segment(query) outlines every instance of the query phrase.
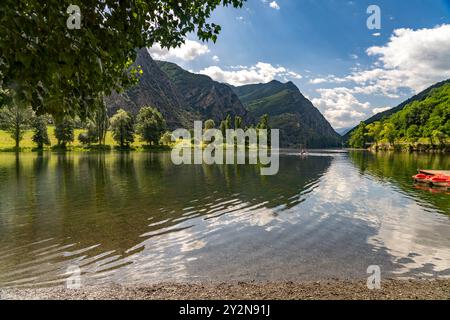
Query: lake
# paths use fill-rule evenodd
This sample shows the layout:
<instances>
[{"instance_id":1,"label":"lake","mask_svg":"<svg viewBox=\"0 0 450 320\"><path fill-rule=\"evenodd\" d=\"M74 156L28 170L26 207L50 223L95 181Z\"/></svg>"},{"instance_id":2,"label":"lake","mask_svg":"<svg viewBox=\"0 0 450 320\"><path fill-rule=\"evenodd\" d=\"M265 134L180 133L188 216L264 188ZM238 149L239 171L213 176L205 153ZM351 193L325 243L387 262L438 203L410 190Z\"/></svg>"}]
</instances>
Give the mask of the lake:
<instances>
[{"instance_id":1,"label":"lake","mask_svg":"<svg viewBox=\"0 0 450 320\"><path fill-rule=\"evenodd\" d=\"M252 165L226 165L222 166L192 165L176 166L172 164L169 153L46 153L0 154L0 287L56 286L66 282L68 266L81 267L83 284L123 283L128 284L179 281L257 281L342 279L365 278L368 265L379 265L383 277L450 277L450 193L413 185L411 177L419 168L450 169L450 156L425 154L350 152L337 151L314 151L305 160L287 150L281 153L279 174L275 176L260 176L260 167Z\"/></svg>"}]
</instances>

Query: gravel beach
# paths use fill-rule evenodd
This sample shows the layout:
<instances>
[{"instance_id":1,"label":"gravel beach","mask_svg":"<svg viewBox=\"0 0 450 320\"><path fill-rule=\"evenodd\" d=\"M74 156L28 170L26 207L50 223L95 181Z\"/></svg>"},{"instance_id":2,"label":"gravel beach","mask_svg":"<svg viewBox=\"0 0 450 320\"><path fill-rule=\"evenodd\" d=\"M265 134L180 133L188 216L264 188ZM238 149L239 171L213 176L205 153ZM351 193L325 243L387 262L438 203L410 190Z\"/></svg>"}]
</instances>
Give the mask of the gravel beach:
<instances>
[{"instance_id":1,"label":"gravel beach","mask_svg":"<svg viewBox=\"0 0 450 320\"><path fill-rule=\"evenodd\" d=\"M380 290L368 290L365 281L349 281L335 280L315 282L294 282L274 283L242 282L217 284L209 283L185 284L167 283L147 285L125 286L118 285L85 287L78 290L70 290L60 287L33 289L0 289L0 299L24 299L89 300L99 299L104 300L215 300L219 299L230 300L359 300L425 300L433 299L450 300L450 279L443 280L386 280L382 282Z\"/></svg>"}]
</instances>

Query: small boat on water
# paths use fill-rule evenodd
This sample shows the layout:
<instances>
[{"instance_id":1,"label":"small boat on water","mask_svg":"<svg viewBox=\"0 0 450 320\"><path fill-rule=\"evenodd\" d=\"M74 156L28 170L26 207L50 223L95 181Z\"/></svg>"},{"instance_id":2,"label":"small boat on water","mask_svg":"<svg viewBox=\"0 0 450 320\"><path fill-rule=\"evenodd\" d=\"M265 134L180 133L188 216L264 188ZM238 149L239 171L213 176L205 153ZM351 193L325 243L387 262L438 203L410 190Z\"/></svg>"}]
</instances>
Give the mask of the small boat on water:
<instances>
[{"instance_id":1,"label":"small boat on water","mask_svg":"<svg viewBox=\"0 0 450 320\"><path fill-rule=\"evenodd\" d=\"M300 153L300 157L307 157L309 155L307 151L306 150L302 150Z\"/></svg>"},{"instance_id":2,"label":"small boat on water","mask_svg":"<svg viewBox=\"0 0 450 320\"><path fill-rule=\"evenodd\" d=\"M450 187L450 171L446 171L426 170L419 170L419 172L417 175L413 176L414 181L417 183L425 183L430 185L434 187L445 188L446 188Z\"/></svg>"},{"instance_id":3,"label":"small boat on water","mask_svg":"<svg viewBox=\"0 0 450 320\"><path fill-rule=\"evenodd\" d=\"M420 183L427 183L427 180L431 177L424 174L418 174L414 176L413 175L413 180L414 178L415 182Z\"/></svg>"},{"instance_id":4,"label":"small boat on water","mask_svg":"<svg viewBox=\"0 0 450 320\"><path fill-rule=\"evenodd\" d=\"M305 146L301 145L300 152L300 157L303 158L307 157L309 155L307 150Z\"/></svg>"},{"instance_id":5,"label":"small boat on water","mask_svg":"<svg viewBox=\"0 0 450 320\"><path fill-rule=\"evenodd\" d=\"M442 176L436 176L429 178L429 183L437 187L446 187L450 186L450 177Z\"/></svg>"}]
</instances>

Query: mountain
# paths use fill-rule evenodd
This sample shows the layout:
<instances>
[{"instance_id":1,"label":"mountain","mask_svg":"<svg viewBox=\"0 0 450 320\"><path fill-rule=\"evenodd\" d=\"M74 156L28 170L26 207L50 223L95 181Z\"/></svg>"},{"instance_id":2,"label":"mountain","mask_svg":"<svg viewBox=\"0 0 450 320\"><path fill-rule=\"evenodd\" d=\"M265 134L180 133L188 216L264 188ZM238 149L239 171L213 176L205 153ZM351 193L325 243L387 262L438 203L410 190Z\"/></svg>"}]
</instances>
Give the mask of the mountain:
<instances>
[{"instance_id":1,"label":"mountain","mask_svg":"<svg viewBox=\"0 0 450 320\"><path fill-rule=\"evenodd\" d=\"M239 116L246 119L248 113L238 97L228 85L214 81L209 77L205 75L195 74L187 71L183 69L176 64L162 61L155 61L161 70L165 72L185 101L190 108L199 114L203 120L212 119L218 124L230 114L232 117Z\"/></svg>"},{"instance_id":2,"label":"mountain","mask_svg":"<svg viewBox=\"0 0 450 320\"><path fill-rule=\"evenodd\" d=\"M283 83L275 80L265 84L255 84L236 87L232 87L233 89L249 112L250 116L257 119L265 114L269 115L270 123L271 127L280 129L281 137L281 143L283 147L292 147L305 144L309 147L329 147L340 146L341 139L321 113L307 98L303 96L299 89L291 82Z\"/></svg>"},{"instance_id":3,"label":"mountain","mask_svg":"<svg viewBox=\"0 0 450 320\"><path fill-rule=\"evenodd\" d=\"M142 68L143 73L138 84L131 88L120 94L114 93L105 99L110 114L114 114L118 109L122 108L136 115L143 106L149 105L157 108L163 115L170 129L185 127L191 127L193 122L197 115L188 106L174 84L151 57L147 49L141 49L138 53L135 64Z\"/></svg>"},{"instance_id":4,"label":"mountain","mask_svg":"<svg viewBox=\"0 0 450 320\"><path fill-rule=\"evenodd\" d=\"M118 109L122 108L136 115L142 107L148 105L156 107L163 115L167 122L169 129L184 128L192 128L195 120L204 120L212 119L218 124L229 114L233 117L237 115L249 120L247 111L237 96L228 85L214 81L208 76L191 73L172 63L153 60L147 49L140 49L135 64L141 67L143 73L137 85L120 94L114 93L105 99L110 114L114 114Z\"/></svg>"},{"instance_id":5,"label":"mountain","mask_svg":"<svg viewBox=\"0 0 450 320\"><path fill-rule=\"evenodd\" d=\"M345 128L339 128L335 129L336 132L342 136L343 136L349 132L349 131L353 129L353 127L349 127Z\"/></svg>"},{"instance_id":6,"label":"mountain","mask_svg":"<svg viewBox=\"0 0 450 320\"><path fill-rule=\"evenodd\" d=\"M208 76L191 73L172 63L153 60L147 49L140 49L135 64L141 67L143 73L137 85L119 94L115 93L105 99L110 114L115 113L120 107L136 115L142 107L148 105L156 107L164 116L170 130L178 128L192 128L194 120L205 120L212 119L218 124L229 115L242 117L246 125L255 124L264 113L269 115L272 128L278 128L281 132L281 143L283 147L297 146L304 143L309 147L327 147L340 146L341 138L313 104L301 94L299 90L292 82L284 83L275 81L265 84L259 84L236 87L214 81Z\"/></svg>"},{"instance_id":7,"label":"mountain","mask_svg":"<svg viewBox=\"0 0 450 320\"><path fill-rule=\"evenodd\" d=\"M364 121L367 125L391 116L399 112L409 105L415 102L419 102L424 100L433 94L435 90L440 88L450 83L450 79L443 81L433 85L418 94L403 102L399 105L393 108L383 112L379 113ZM355 127L344 135L344 141L348 141L352 132L357 128Z\"/></svg>"}]
</instances>

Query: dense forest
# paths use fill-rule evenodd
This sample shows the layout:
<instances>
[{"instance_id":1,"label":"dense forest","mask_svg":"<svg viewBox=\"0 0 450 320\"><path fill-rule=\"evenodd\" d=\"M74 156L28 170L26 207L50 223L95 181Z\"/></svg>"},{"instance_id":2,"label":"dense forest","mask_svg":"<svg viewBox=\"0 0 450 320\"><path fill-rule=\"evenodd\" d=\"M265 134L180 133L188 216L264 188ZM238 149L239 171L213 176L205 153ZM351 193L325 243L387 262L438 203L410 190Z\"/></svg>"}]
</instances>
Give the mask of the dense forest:
<instances>
[{"instance_id":1,"label":"dense forest","mask_svg":"<svg viewBox=\"0 0 450 320\"><path fill-rule=\"evenodd\" d=\"M424 97L420 100L415 100L408 103L399 111L378 121L367 124L363 122L350 134L349 145L356 148L362 148L372 144L377 148L382 147L394 147L397 145L407 145L412 148L419 144L426 144L432 148L444 148L450 136L450 83L446 83L441 86L434 88Z\"/></svg>"}]
</instances>

